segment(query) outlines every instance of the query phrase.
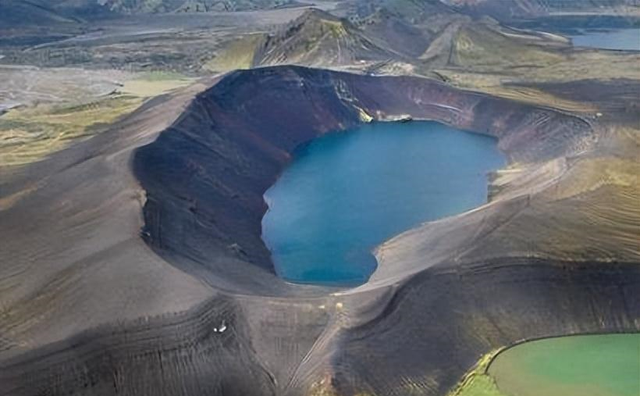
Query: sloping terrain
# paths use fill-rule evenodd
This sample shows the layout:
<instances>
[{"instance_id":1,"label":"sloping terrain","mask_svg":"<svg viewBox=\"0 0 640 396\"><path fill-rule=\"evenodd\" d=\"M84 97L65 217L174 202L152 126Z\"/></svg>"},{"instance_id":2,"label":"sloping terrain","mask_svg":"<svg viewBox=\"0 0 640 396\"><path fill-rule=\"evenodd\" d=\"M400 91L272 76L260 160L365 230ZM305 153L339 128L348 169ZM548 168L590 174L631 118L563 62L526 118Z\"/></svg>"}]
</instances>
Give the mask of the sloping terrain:
<instances>
[{"instance_id":1,"label":"sloping terrain","mask_svg":"<svg viewBox=\"0 0 640 396\"><path fill-rule=\"evenodd\" d=\"M531 31L516 30L508 28L490 20L485 20L480 22L474 21L469 18L457 18L447 25L434 36L429 46L419 58L422 67L426 66L430 69L435 68L479 69L493 66L499 68L507 75L515 67L521 68L530 65L555 63L565 60L562 51L569 49L569 42L564 38Z\"/></svg>"},{"instance_id":2,"label":"sloping terrain","mask_svg":"<svg viewBox=\"0 0 640 396\"><path fill-rule=\"evenodd\" d=\"M348 64L375 59L384 59L390 57L390 51L377 45L362 32L347 21L334 17L330 14L317 10L310 10L294 21L282 31L274 35L268 36L259 47L254 58L254 65L267 65L284 63L295 64L328 64L339 65Z\"/></svg>"},{"instance_id":3,"label":"sloping terrain","mask_svg":"<svg viewBox=\"0 0 640 396\"><path fill-rule=\"evenodd\" d=\"M96 18L108 16L111 13L109 9L96 0L52 0L48 1L42 0L5 0L0 5L0 20L3 24L14 26L45 25L52 25L60 23L81 23L87 18Z\"/></svg>"},{"instance_id":4,"label":"sloping terrain","mask_svg":"<svg viewBox=\"0 0 640 396\"><path fill-rule=\"evenodd\" d=\"M4 27L29 24L34 25L44 25L58 23L67 23L71 24L80 22L76 19L58 12L52 7L44 3L26 1L24 0L7 0L0 3L0 22Z\"/></svg>"},{"instance_id":5,"label":"sloping terrain","mask_svg":"<svg viewBox=\"0 0 640 396\"><path fill-rule=\"evenodd\" d=\"M508 28L490 20L475 21L468 17L446 13L425 16L426 20L413 24L410 19L385 8L376 8L372 13L348 20L335 17L328 13L312 8L284 27L268 34L252 34L231 42L207 65L210 70L222 71L259 66L287 64L328 67L346 66L363 69L383 66L388 63L404 63L427 73L435 67L469 67L498 66L508 68L516 66L522 67L537 62L544 63L557 62L564 59L558 49L568 49L570 41L558 36Z\"/></svg>"},{"instance_id":6,"label":"sloping terrain","mask_svg":"<svg viewBox=\"0 0 640 396\"><path fill-rule=\"evenodd\" d=\"M452 9L439 0L373 0L371 1L363 1L358 3L355 11L357 15L365 17L381 9L388 11L392 14L402 18L413 24L419 23L427 21L436 16L444 17L454 15L454 13Z\"/></svg>"},{"instance_id":7,"label":"sloping terrain","mask_svg":"<svg viewBox=\"0 0 640 396\"><path fill-rule=\"evenodd\" d=\"M347 20L338 18L326 12L315 9L310 9L288 24L273 33L251 35L233 42L207 66L211 69L219 71L257 66L284 64L295 64L311 66L328 66L337 67L393 59L401 56L388 47L385 42L377 42Z\"/></svg>"},{"instance_id":8,"label":"sloping terrain","mask_svg":"<svg viewBox=\"0 0 640 396\"><path fill-rule=\"evenodd\" d=\"M276 67L231 73L193 98L198 86L154 101L106 133L13 175L3 183L2 239L9 242L1 253L3 306L1 325L0 395L66 394L89 395L202 395L353 395L445 395L482 355L519 340L567 334L639 331L640 257L634 238L638 216L631 168L612 164L629 162L622 136L604 132L610 126L552 110L458 90L428 79L404 77L372 77L293 67ZM460 128L496 136L512 164L508 172L496 175L491 203L471 212L425 225L391 240L378 251L379 267L370 282L352 291L286 284L274 275L268 253L260 237L260 219L266 208L262 196L299 145L321 134L357 125L367 119L390 120L402 115L441 121ZM606 158L608 170L596 161Z\"/></svg>"},{"instance_id":9,"label":"sloping terrain","mask_svg":"<svg viewBox=\"0 0 640 396\"><path fill-rule=\"evenodd\" d=\"M525 340L578 334L640 332L639 166L638 87L640 54L574 48L560 36L507 27L485 15L508 21L567 12L590 14L606 0L589 2L541 0L382 0L358 2L342 19L318 10L189 15L188 21L181 12L228 11L253 6L280 7L281 1L171 1L7 0L0 3L0 28L13 31L20 18L33 17L29 40L0 53L3 62L96 67L182 71L202 76L201 64L224 74L168 86L140 77L121 84L79 69L9 70L1 96L20 87L18 100L34 106L7 110L0 123L0 395L319 396L445 396L457 391L456 384L501 349ZM489 203L469 212L422 225L397 236L376 248L378 268L367 283L353 290L288 284L278 277L261 235L261 220L267 208L263 196L301 145L321 135L370 122L409 119L438 121L460 129L494 136L509 165L489 176ZM635 1L612 0L603 12L615 14ZM89 19L121 15L84 33ZM355 70L358 74L299 67L291 64ZM37 42L45 34L60 36L56 45ZM222 37L235 39L214 57Z\"/></svg>"},{"instance_id":10,"label":"sloping terrain","mask_svg":"<svg viewBox=\"0 0 640 396\"><path fill-rule=\"evenodd\" d=\"M108 125L138 108L149 98L189 84L194 81L177 74L157 73L138 74L114 71L91 71L69 68L43 69L20 67L0 67L0 151L0 167L13 167L37 161L76 142L93 136L108 129Z\"/></svg>"},{"instance_id":11,"label":"sloping terrain","mask_svg":"<svg viewBox=\"0 0 640 396\"><path fill-rule=\"evenodd\" d=\"M415 58L425 51L432 38L431 32L413 25L404 19L384 8L381 8L364 18L356 18L356 25L372 40L383 43L386 47L390 48L406 57Z\"/></svg>"}]
</instances>

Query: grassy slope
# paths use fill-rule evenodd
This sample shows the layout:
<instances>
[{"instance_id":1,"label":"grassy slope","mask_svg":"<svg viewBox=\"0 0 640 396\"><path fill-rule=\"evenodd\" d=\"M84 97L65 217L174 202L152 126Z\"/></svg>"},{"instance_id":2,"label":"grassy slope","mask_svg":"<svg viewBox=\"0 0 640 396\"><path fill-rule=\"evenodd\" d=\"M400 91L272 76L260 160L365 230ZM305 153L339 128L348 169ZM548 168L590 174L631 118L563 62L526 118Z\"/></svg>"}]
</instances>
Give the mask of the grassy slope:
<instances>
[{"instance_id":1,"label":"grassy slope","mask_svg":"<svg viewBox=\"0 0 640 396\"><path fill-rule=\"evenodd\" d=\"M486 27L469 24L460 31L455 44L454 56L456 64L460 66L476 66L495 65L516 67L521 67L529 65L533 66L553 64L563 60L563 56L557 53L549 51L531 40L525 38L515 39L507 36L501 32Z\"/></svg>"},{"instance_id":2,"label":"grassy slope","mask_svg":"<svg viewBox=\"0 0 640 396\"><path fill-rule=\"evenodd\" d=\"M214 72L225 72L237 69L247 69L253 66L255 54L258 46L263 39L263 34L251 34L235 40L228 44L226 48L204 65L204 69Z\"/></svg>"},{"instance_id":3,"label":"grassy slope","mask_svg":"<svg viewBox=\"0 0 640 396\"><path fill-rule=\"evenodd\" d=\"M96 98L88 103L78 104L67 102L56 104L44 104L31 107L17 108L9 111L0 118L0 167L5 166L23 165L40 160L52 153L61 150L75 141L87 138L104 130L106 126L138 108L147 99L188 84L193 81L180 76L163 73L148 73L127 81L119 91L110 95Z\"/></svg>"},{"instance_id":4,"label":"grassy slope","mask_svg":"<svg viewBox=\"0 0 640 396\"><path fill-rule=\"evenodd\" d=\"M11 110L0 119L0 130L2 138L0 140L0 166L19 165L34 162L53 152L61 150L74 140L88 137L98 132L100 125L114 122L119 116L131 112L141 104L141 100L135 97L123 95L104 99L80 106L50 105L37 106L32 108Z\"/></svg>"},{"instance_id":5,"label":"grassy slope","mask_svg":"<svg viewBox=\"0 0 640 396\"><path fill-rule=\"evenodd\" d=\"M486 374L486 371L489 365L498 352L496 352L488 354L482 357L475 367L468 373L465 376L456 388L450 392L448 396L511 396L499 391L493 378Z\"/></svg>"},{"instance_id":6,"label":"grassy slope","mask_svg":"<svg viewBox=\"0 0 640 396\"><path fill-rule=\"evenodd\" d=\"M489 376L480 374L472 378L468 384L457 393L452 394L451 396L509 396L506 394L501 392L497 387L494 380Z\"/></svg>"}]
</instances>

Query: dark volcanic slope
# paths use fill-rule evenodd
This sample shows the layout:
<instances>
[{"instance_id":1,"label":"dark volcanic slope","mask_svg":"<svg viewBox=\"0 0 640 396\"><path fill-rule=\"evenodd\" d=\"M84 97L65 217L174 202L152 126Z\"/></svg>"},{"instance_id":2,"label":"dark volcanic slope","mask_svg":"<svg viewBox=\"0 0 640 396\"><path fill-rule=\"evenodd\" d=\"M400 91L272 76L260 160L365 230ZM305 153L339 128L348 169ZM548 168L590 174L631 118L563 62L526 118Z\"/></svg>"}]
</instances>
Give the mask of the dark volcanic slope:
<instances>
[{"instance_id":1,"label":"dark volcanic slope","mask_svg":"<svg viewBox=\"0 0 640 396\"><path fill-rule=\"evenodd\" d=\"M152 103L107 133L15 174L0 196L0 239L9 243L0 253L0 288L3 305L0 314L0 395L326 395L328 391L341 395L444 395L483 354L523 339L572 334L640 330L640 271L633 219L638 218L637 191L615 178L594 180L580 170L601 154L600 143L608 138L597 123L561 113L453 89L435 81L405 77L370 77L294 67L275 67L232 73L195 97L180 117L167 128L189 96L187 92ZM262 194L288 162L292 151L300 144L329 131L350 127L369 119L385 120L405 116L442 121L466 129L495 136L513 163L509 173L495 176L491 203L473 212L425 225L389 242L378 252L380 267L369 283L357 289L341 291L286 285L273 275L267 250L260 239L260 219L265 209Z\"/></svg>"},{"instance_id":2,"label":"dark volcanic slope","mask_svg":"<svg viewBox=\"0 0 640 396\"><path fill-rule=\"evenodd\" d=\"M345 333L335 357L336 387L348 395L364 391L376 395L445 395L461 378L452 374L466 371L488 352L523 340L577 333L590 333L608 331L637 331L640 314L640 267L632 264L612 264L547 262L530 259L506 259L472 263L458 267L441 268L416 276L398 292L382 314L375 320Z\"/></svg>"}]
</instances>

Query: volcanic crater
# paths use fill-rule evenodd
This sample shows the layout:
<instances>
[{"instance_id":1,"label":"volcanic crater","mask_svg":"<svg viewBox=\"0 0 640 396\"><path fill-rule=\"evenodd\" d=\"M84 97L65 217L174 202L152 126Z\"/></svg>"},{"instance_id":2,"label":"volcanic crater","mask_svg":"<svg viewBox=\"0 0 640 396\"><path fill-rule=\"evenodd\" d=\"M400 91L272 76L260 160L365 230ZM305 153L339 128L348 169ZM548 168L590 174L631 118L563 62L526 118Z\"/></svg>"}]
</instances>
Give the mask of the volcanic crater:
<instances>
[{"instance_id":1,"label":"volcanic crater","mask_svg":"<svg viewBox=\"0 0 640 396\"><path fill-rule=\"evenodd\" d=\"M631 243L625 231L594 236L584 226L593 212L612 219L621 214L602 211L599 189L586 189L575 195L563 185L579 161L596 156L605 134L591 118L456 89L435 80L416 77L370 76L292 66L280 66L233 72L207 83L207 88L193 97L194 88L157 99L103 134L29 169L43 180L32 198L0 214L19 234L30 228L22 219L48 213L60 226L37 231L39 237L53 239L60 228L86 234L86 244L64 254L78 260L67 276L101 261L84 251L105 238L120 238L115 245L123 266L143 256L163 275L157 281L183 282L170 296L155 297L152 310L140 300L140 309L156 313L140 319L137 311L121 312L118 325L96 313L79 334L58 325L45 330L35 322L24 334L32 339L31 350L0 362L1 395L31 395L46 387L53 394L80 394L90 385L92 394L167 394L306 395L326 389L342 394L404 395L412 389L435 395L447 394L480 357L496 349L524 340L562 335L638 331L640 312L640 272L633 249L617 249L617 256L597 256L609 246ZM492 176L490 202L477 209L417 227L388 241L376 251L379 267L368 282L354 289L288 284L276 276L270 254L261 238L261 220L267 208L263 196L289 162L296 147L331 131L348 129L372 120L433 120L467 131L495 136L510 165ZM86 186L68 174L100 175L102 182ZM72 217L64 205L69 190L82 191L82 199L74 201ZM574 260L575 243L595 253L587 260ZM25 183L19 173L7 187L19 191ZM78 309L100 306L97 301L79 301ZM134 286L126 292L131 299L138 294ZM113 314L113 307L104 307L106 318Z\"/></svg>"}]
</instances>

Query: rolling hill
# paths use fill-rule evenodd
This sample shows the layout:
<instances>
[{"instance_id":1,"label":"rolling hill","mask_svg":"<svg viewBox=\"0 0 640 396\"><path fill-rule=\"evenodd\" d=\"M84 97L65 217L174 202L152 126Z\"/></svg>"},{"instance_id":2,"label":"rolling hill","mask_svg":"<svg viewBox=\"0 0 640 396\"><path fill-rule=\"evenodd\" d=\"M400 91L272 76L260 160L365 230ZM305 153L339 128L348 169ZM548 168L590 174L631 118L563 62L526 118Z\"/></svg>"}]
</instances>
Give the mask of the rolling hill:
<instances>
[{"instance_id":1,"label":"rolling hill","mask_svg":"<svg viewBox=\"0 0 640 396\"><path fill-rule=\"evenodd\" d=\"M217 71L258 66L285 64L294 64L314 66L331 66L335 67L362 64L402 57L402 54L390 49L385 42L369 36L362 30L347 20L336 17L326 12L315 9L310 9L288 24L273 33L250 35L231 43L208 67Z\"/></svg>"}]
</instances>

